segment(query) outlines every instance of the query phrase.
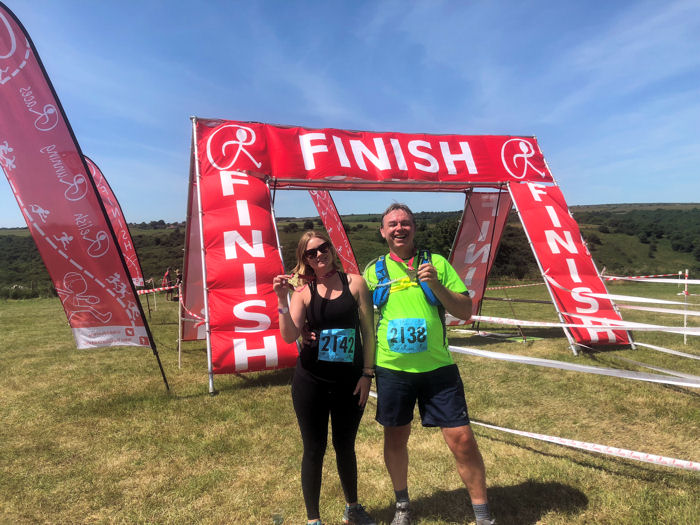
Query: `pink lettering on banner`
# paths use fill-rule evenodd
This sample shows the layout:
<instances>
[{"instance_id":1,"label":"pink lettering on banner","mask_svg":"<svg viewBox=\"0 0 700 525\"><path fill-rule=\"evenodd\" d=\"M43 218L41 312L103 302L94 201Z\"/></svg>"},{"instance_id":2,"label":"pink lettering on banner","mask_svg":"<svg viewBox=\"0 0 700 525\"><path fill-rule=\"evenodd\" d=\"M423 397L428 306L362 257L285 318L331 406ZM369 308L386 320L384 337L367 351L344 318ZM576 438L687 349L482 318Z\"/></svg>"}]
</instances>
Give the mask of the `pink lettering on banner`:
<instances>
[{"instance_id":1,"label":"pink lettering on banner","mask_svg":"<svg viewBox=\"0 0 700 525\"><path fill-rule=\"evenodd\" d=\"M507 220L511 205L511 200L508 192L470 192L467 197L460 227L455 239L454 248L449 260L469 290L472 301L472 314L476 315L479 311L481 302L486 288L488 276L496 256L501 237ZM453 325L465 324L465 321L449 317L448 324Z\"/></svg>"},{"instance_id":2,"label":"pink lettering on banner","mask_svg":"<svg viewBox=\"0 0 700 525\"><path fill-rule=\"evenodd\" d=\"M33 115L34 121L34 126L37 130L45 132L54 129L58 124L59 118L57 108L52 104L45 104L41 107L38 107L38 103L30 87L19 88L19 92L23 99L24 104L28 111Z\"/></svg>"},{"instance_id":3,"label":"pink lettering on banner","mask_svg":"<svg viewBox=\"0 0 700 525\"><path fill-rule=\"evenodd\" d=\"M576 223L570 213L559 188L529 182L524 184L511 184L509 188L538 261L548 277L559 283L560 287L550 287L557 309L562 312L594 314L598 317L614 320L621 320L611 301L586 295L592 293L608 293L596 269ZM569 329L576 342L584 344L629 344L629 336L625 331L603 328L599 330L587 328L573 328ZM582 320L564 315L567 323L582 324Z\"/></svg>"},{"instance_id":4,"label":"pink lettering on banner","mask_svg":"<svg viewBox=\"0 0 700 525\"><path fill-rule=\"evenodd\" d=\"M90 159L90 158L84 157L91 175L98 189L99 195L117 239L129 271L134 286L144 286L144 281L143 274L128 227L124 218L122 210L110 186L99 167Z\"/></svg>"},{"instance_id":5,"label":"pink lettering on banner","mask_svg":"<svg viewBox=\"0 0 700 525\"><path fill-rule=\"evenodd\" d=\"M74 202L82 200L90 190L86 177L80 173L75 174L65 163L58 151L55 144L40 148L40 152L46 154L48 160L55 175L57 181L65 186L63 193L64 198L69 201Z\"/></svg>"},{"instance_id":6,"label":"pink lettering on banner","mask_svg":"<svg viewBox=\"0 0 700 525\"><path fill-rule=\"evenodd\" d=\"M322 221L335 248L344 269L346 273L360 274L359 269L354 254L338 211L329 192L318 190L310 190L309 193L318 211Z\"/></svg>"}]
</instances>

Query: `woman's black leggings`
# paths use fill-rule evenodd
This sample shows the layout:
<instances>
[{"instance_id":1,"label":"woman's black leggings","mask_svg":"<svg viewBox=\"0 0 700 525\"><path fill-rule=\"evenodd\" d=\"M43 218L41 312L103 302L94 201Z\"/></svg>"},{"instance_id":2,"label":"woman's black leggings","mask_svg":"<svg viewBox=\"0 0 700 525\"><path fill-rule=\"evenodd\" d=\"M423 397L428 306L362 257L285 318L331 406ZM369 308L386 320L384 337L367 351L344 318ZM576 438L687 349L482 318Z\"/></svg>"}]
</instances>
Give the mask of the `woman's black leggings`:
<instances>
[{"instance_id":1,"label":"woman's black leggings","mask_svg":"<svg viewBox=\"0 0 700 525\"><path fill-rule=\"evenodd\" d=\"M364 408L358 406L359 396L351 394L355 386L349 387L345 385L331 386L320 384L295 372L292 384L292 399L301 433L303 445L303 454L301 470L302 488L308 519L320 519L319 506L323 461L327 445L328 423L330 413L332 428L332 442L335 449L338 473L346 502L352 503L357 501L357 467L355 451L355 439Z\"/></svg>"}]
</instances>

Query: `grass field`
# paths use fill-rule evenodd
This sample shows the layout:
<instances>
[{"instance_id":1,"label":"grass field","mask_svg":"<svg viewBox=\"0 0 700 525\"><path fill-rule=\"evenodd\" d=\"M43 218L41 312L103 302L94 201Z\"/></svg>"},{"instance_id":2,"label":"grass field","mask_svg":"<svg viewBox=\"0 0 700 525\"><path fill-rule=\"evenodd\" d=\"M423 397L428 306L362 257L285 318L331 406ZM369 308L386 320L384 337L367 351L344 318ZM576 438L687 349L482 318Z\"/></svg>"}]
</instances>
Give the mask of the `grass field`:
<instances>
[{"instance_id":1,"label":"grass field","mask_svg":"<svg viewBox=\"0 0 700 525\"><path fill-rule=\"evenodd\" d=\"M299 476L301 445L290 397L291 370L215 377L218 396L208 396L204 343L185 343L178 369L176 305L160 299L150 321L171 389L166 393L155 359L148 348L111 348L77 351L58 298L0 302L0 326L3 336L0 377L0 523L201 523L210 524L305 523ZM471 416L475 421L700 462L700 391L690 389L456 355L466 388ZM613 524L699 524L700 474L575 450L474 425L486 464L491 506L499 524ZM439 432L415 425L411 440L410 489L419 524L473 523L469 501ZM638 363L700 376L700 361L640 348L594 352L573 356L560 329L525 329L526 342L510 342L455 331L450 340L455 345L597 366L652 372ZM357 440L361 500L380 524L391 521L393 492L382 461L382 431L373 418L374 402L370 400ZM343 501L331 448L326 456L321 512L326 524L340 523ZM525 319L556 320L550 306L488 301L482 314ZM700 356L700 339L691 336L685 346L681 335L638 331L636 339ZM676 285L610 284L611 293L676 298ZM624 319L679 326L681 317L624 311ZM542 286L487 293L502 296L546 299ZM519 333L515 330L482 325L482 331ZM699 326L698 317L689 319L690 326Z\"/></svg>"}]
</instances>

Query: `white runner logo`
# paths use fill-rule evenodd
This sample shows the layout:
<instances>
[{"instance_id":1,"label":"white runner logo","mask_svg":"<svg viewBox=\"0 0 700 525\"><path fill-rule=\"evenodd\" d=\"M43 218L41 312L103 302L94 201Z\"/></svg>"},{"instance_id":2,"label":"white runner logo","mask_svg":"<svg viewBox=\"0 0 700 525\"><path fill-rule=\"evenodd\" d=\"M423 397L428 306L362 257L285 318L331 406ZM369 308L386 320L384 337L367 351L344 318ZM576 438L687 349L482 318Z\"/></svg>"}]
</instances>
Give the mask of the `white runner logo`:
<instances>
[{"instance_id":1,"label":"white runner logo","mask_svg":"<svg viewBox=\"0 0 700 525\"><path fill-rule=\"evenodd\" d=\"M16 168L15 161L16 160L15 156L9 156L14 150L11 146L10 148L8 141L3 141L5 142L0 143L0 164L8 171Z\"/></svg>"},{"instance_id":2,"label":"white runner logo","mask_svg":"<svg viewBox=\"0 0 700 525\"><path fill-rule=\"evenodd\" d=\"M12 56L16 50L16 39L14 33L10 24L6 17L0 12L0 20L5 29L10 40L9 43L9 50L4 53L5 54L0 54L0 59L6 59Z\"/></svg>"},{"instance_id":3,"label":"white runner logo","mask_svg":"<svg viewBox=\"0 0 700 525\"><path fill-rule=\"evenodd\" d=\"M11 24L4 14L0 11L0 33L6 33L8 40L6 40L4 35L0 35L0 50L0 67L0 85L5 84L13 78L26 66L30 51L29 43L25 38L25 48L23 57L14 59L10 62L20 62L16 66L13 64L8 65L5 61L12 58L15 54L17 50L17 40Z\"/></svg>"},{"instance_id":4,"label":"white runner logo","mask_svg":"<svg viewBox=\"0 0 700 525\"><path fill-rule=\"evenodd\" d=\"M110 321L112 317L112 313L99 310L97 306L102 302L98 296L88 294L88 285L83 276L76 272L69 272L64 275L62 287L56 287L56 291L62 302L70 323L74 315L89 314L102 323L105 324Z\"/></svg>"},{"instance_id":5,"label":"white runner logo","mask_svg":"<svg viewBox=\"0 0 700 525\"><path fill-rule=\"evenodd\" d=\"M502 147L501 156L503 165L507 172L513 177L517 179L523 179L527 174L529 167L545 179L546 174L535 167L529 159L535 155L536 151L530 142L520 138L514 138L505 142Z\"/></svg>"},{"instance_id":6,"label":"white runner logo","mask_svg":"<svg viewBox=\"0 0 700 525\"><path fill-rule=\"evenodd\" d=\"M241 153L246 155L256 167L260 168L262 163L258 162L244 146L248 146L254 144L256 140L256 135L254 130L248 127L234 124L230 124L221 127L211 134L207 142L207 157L212 166L220 170L227 170L233 167ZM231 161L224 166L219 166L215 161L212 154L212 141L218 133L228 128L235 128L235 139L224 142L221 146L221 154L226 160L226 151L229 146L233 145L238 147Z\"/></svg>"}]
</instances>

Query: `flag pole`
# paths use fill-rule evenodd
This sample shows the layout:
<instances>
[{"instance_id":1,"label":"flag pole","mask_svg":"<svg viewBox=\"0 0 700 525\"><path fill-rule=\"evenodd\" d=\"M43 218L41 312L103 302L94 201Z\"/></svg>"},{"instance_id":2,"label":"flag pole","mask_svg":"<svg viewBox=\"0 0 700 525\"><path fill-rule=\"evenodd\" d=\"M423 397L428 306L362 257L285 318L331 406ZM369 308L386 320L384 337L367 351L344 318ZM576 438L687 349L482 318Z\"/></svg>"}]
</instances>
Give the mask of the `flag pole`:
<instances>
[{"instance_id":1,"label":"flag pole","mask_svg":"<svg viewBox=\"0 0 700 525\"><path fill-rule=\"evenodd\" d=\"M195 174L195 183L197 199L197 212L199 216L199 236L201 256L203 296L205 320L205 329L208 375L209 395L214 396L219 393L215 390L213 379L214 374L213 369L211 339L211 331L207 287L207 272L204 241L203 234L203 219L200 180L201 176L199 167L198 156L199 155L196 130L197 118L191 116L192 124L192 133Z\"/></svg>"}]
</instances>

